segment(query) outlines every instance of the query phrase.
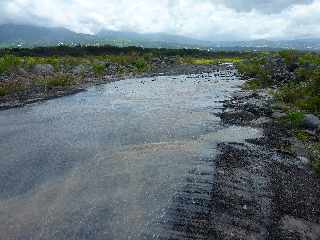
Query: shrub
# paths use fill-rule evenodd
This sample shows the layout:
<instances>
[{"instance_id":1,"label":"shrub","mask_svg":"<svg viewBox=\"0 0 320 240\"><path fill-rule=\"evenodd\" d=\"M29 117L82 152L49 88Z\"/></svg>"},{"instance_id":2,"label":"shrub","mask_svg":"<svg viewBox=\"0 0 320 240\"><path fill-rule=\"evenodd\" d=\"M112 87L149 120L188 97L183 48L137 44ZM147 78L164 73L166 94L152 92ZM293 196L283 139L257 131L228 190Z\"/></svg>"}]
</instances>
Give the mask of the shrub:
<instances>
[{"instance_id":1,"label":"shrub","mask_svg":"<svg viewBox=\"0 0 320 240\"><path fill-rule=\"evenodd\" d=\"M296 103L296 105L299 109L309 111L307 112L318 113L320 112L320 96L313 96L311 97L307 97L304 99L298 100Z\"/></svg>"},{"instance_id":2,"label":"shrub","mask_svg":"<svg viewBox=\"0 0 320 240\"><path fill-rule=\"evenodd\" d=\"M319 142L314 144L310 147L310 149L312 164L314 170L319 176L320 174L320 144Z\"/></svg>"},{"instance_id":3,"label":"shrub","mask_svg":"<svg viewBox=\"0 0 320 240\"><path fill-rule=\"evenodd\" d=\"M98 76L102 76L104 73L106 68L104 64L93 64L92 67L94 74Z\"/></svg>"},{"instance_id":4,"label":"shrub","mask_svg":"<svg viewBox=\"0 0 320 240\"><path fill-rule=\"evenodd\" d=\"M237 65L238 71L243 74L244 74L249 77L256 77L261 70L261 66L258 63L254 62L244 61L246 62L242 62Z\"/></svg>"},{"instance_id":5,"label":"shrub","mask_svg":"<svg viewBox=\"0 0 320 240\"><path fill-rule=\"evenodd\" d=\"M320 65L320 55L315 53L306 53L299 57L299 63L303 65L309 64L313 64Z\"/></svg>"},{"instance_id":6,"label":"shrub","mask_svg":"<svg viewBox=\"0 0 320 240\"><path fill-rule=\"evenodd\" d=\"M41 81L42 83L43 84L49 87L67 87L72 85L75 83L75 79L73 76L65 74L66 75L60 74L58 75L57 75L49 77L46 78Z\"/></svg>"},{"instance_id":7,"label":"shrub","mask_svg":"<svg viewBox=\"0 0 320 240\"><path fill-rule=\"evenodd\" d=\"M25 88L21 83L17 82L11 82L7 83L4 83L0 84L0 96L2 97L16 92L23 91Z\"/></svg>"},{"instance_id":8,"label":"shrub","mask_svg":"<svg viewBox=\"0 0 320 240\"><path fill-rule=\"evenodd\" d=\"M261 88L262 86L261 87L261 82L259 80L255 79L247 81L244 85L244 89L249 90L256 90Z\"/></svg>"},{"instance_id":9,"label":"shrub","mask_svg":"<svg viewBox=\"0 0 320 240\"><path fill-rule=\"evenodd\" d=\"M299 53L297 51L293 50L282 50L284 51L280 51L279 54L285 61L286 64L289 65L290 65L298 63L299 57Z\"/></svg>"},{"instance_id":10,"label":"shrub","mask_svg":"<svg viewBox=\"0 0 320 240\"><path fill-rule=\"evenodd\" d=\"M292 126L293 127L300 127L304 118L304 113L300 112L289 112L288 115L288 119Z\"/></svg>"},{"instance_id":11,"label":"shrub","mask_svg":"<svg viewBox=\"0 0 320 240\"><path fill-rule=\"evenodd\" d=\"M20 59L18 57L11 55L5 55L5 56L0 58L0 74L7 73L18 67L18 66L20 63Z\"/></svg>"},{"instance_id":12,"label":"shrub","mask_svg":"<svg viewBox=\"0 0 320 240\"><path fill-rule=\"evenodd\" d=\"M303 142L307 142L311 140L311 136L306 132L302 130L297 130L295 133L296 138L301 141Z\"/></svg>"},{"instance_id":13,"label":"shrub","mask_svg":"<svg viewBox=\"0 0 320 240\"><path fill-rule=\"evenodd\" d=\"M134 67L135 66L138 71L138 72L142 72L148 69L149 65L148 64L145 60L144 58L140 57L136 59L133 63Z\"/></svg>"}]
</instances>

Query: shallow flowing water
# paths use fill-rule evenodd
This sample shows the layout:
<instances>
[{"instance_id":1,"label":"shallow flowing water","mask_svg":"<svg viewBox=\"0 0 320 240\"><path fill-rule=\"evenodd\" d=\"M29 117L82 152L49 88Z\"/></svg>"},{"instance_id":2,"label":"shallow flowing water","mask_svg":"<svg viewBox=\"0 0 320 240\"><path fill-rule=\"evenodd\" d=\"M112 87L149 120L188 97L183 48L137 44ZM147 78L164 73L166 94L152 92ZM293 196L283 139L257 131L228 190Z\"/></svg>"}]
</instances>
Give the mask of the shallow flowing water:
<instances>
[{"instance_id":1,"label":"shallow flowing water","mask_svg":"<svg viewBox=\"0 0 320 240\"><path fill-rule=\"evenodd\" d=\"M186 180L192 170L214 172L214 167L202 159L214 159L217 153L216 144L222 141L241 141L259 134L255 129L234 127L224 128L215 114L221 111L223 101L237 89L241 82L232 72L221 71L210 74L200 75L130 79L94 87L82 93L20 108L0 112L0 231L2 239L130 239L155 238L169 233L159 225L170 222L168 210L173 205L173 198L186 187Z\"/></svg>"}]
</instances>

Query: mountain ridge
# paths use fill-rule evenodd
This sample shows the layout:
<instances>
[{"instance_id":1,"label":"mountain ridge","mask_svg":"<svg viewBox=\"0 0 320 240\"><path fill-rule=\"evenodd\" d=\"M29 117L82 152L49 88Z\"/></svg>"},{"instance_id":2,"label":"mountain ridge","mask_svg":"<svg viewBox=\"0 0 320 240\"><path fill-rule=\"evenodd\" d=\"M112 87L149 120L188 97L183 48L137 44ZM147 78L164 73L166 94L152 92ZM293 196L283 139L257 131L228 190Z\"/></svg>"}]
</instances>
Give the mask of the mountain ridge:
<instances>
[{"instance_id":1,"label":"mountain ridge","mask_svg":"<svg viewBox=\"0 0 320 240\"><path fill-rule=\"evenodd\" d=\"M189 37L164 33L146 33L126 32L116 31L105 29L94 35L79 33L74 32L65 28L59 27L44 27L28 25L8 24L2 24L0 27L0 47L27 47L48 46L65 44L66 45L76 45L80 44L91 45L102 45L129 46L133 46L157 48L196 48L214 50L230 50L245 49L249 50L278 49L287 49L310 50L320 51L320 39L314 38L310 38L291 40L276 40L260 39L248 41L212 41L200 40Z\"/></svg>"}]
</instances>

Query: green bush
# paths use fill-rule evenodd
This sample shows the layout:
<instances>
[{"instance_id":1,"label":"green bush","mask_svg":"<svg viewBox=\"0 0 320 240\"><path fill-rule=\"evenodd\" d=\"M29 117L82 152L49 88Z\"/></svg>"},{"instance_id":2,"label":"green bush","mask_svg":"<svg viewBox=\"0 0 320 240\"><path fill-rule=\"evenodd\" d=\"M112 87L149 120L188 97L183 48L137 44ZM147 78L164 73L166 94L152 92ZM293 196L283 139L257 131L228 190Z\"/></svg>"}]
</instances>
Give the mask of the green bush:
<instances>
[{"instance_id":1,"label":"green bush","mask_svg":"<svg viewBox=\"0 0 320 240\"><path fill-rule=\"evenodd\" d=\"M262 88L261 83L262 82L256 79L252 80L250 80L245 83L244 85L244 89L249 90L257 90Z\"/></svg>"},{"instance_id":2,"label":"green bush","mask_svg":"<svg viewBox=\"0 0 320 240\"><path fill-rule=\"evenodd\" d=\"M17 92L25 90L25 88L21 83L17 82L11 82L7 83L4 83L0 84L0 95L1 97Z\"/></svg>"},{"instance_id":3,"label":"green bush","mask_svg":"<svg viewBox=\"0 0 320 240\"><path fill-rule=\"evenodd\" d=\"M94 74L98 76L102 76L104 73L106 68L104 64L93 64L92 67Z\"/></svg>"},{"instance_id":4,"label":"green bush","mask_svg":"<svg viewBox=\"0 0 320 240\"><path fill-rule=\"evenodd\" d=\"M292 126L293 127L300 127L304 118L304 113L300 112L289 112L288 115L288 119Z\"/></svg>"},{"instance_id":5,"label":"green bush","mask_svg":"<svg viewBox=\"0 0 320 240\"><path fill-rule=\"evenodd\" d=\"M265 62L265 59L252 59L254 60L247 61L243 61L238 63L237 66L239 72L247 76L252 78L256 78L259 82L259 84L255 83L254 87L260 87L258 88L268 87L272 85L272 81L270 71L264 66Z\"/></svg>"},{"instance_id":6,"label":"green bush","mask_svg":"<svg viewBox=\"0 0 320 240\"><path fill-rule=\"evenodd\" d=\"M299 109L314 113L320 113L320 96L314 96L310 97L306 97L305 99L298 100L296 103L296 105Z\"/></svg>"},{"instance_id":7,"label":"green bush","mask_svg":"<svg viewBox=\"0 0 320 240\"><path fill-rule=\"evenodd\" d=\"M65 74L65 75L60 74L58 75L57 75L49 77L46 78L41 81L43 84L49 87L67 87L72 85L75 83L75 79L73 76Z\"/></svg>"},{"instance_id":8,"label":"green bush","mask_svg":"<svg viewBox=\"0 0 320 240\"><path fill-rule=\"evenodd\" d=\"M283 86L277 90L275 95L277 99L287 104L294 104L297 100L301 99L305 96L306 92L306 91L305 87L302 84L290 83Z\"/></svg>"},{"instance_id":9,"label":"green bush","mask_svg":"<svg viewBox=\"0 0 320 240\"><path fill-rule=\"evenodd\" d=\"M298 63L299 57L300 54L297 51L293 50L282 50L284 51L280 51L279 54L285 61L286 64L289 65L293 64Z\"/></svg>"},{"instance_id":10,"label":"green bush","mask_svg":"<svg viewBox=\"0 0 320 240\"><path fill-rule=\"evenodd\" d=\"M310 149L312 164L313 168L318 175L320 175L320 144L319 142L314 144L310 147Z\"/></svg>"},{"instance_id":11,"label":"green bush","mask_svg":"<svg viewBox=\"0 0 320 240\"><path fill-rule=\"evenodd\" d=\"M255 62L244 61L244 62L239 63L237 66L239 72L248 76L249 77L256 77L261 70L261 67L259 63Z\"/></svg>"},{"instance_id":12,"label":"green bush","mask_svg":"<svg viewBox=\"0 0 320 240\"><path fill-rule=\"evenodd\" d=\"M142 72L148 69L149 65L148 64L145 60L144 58L140 57L136 59L133 63L133 64L136 68L138 72Z\"/></svg>"},{"instance_id":13,"label":"green bush","mask_svg":"<svg viewBox=\"0 0 320 240\"><path fill-rule=\"evenodd\" d=\"M320 65L320 55L316 53L306 53L299 57L299 62L301 65L312 64Z\"/></svg>"},{"instance_id":14,"label":"green bush","mask_svg":"<svg viewBox=\"0 0 320 240\"><path fill-rule=\"evenodd\" d=\"M295 133L296 138L301 141L303 142L307 142L311 140L311 138L310 134L309 134L306 132L302 130L297 130Z\"/></svg>"}]
</instances>

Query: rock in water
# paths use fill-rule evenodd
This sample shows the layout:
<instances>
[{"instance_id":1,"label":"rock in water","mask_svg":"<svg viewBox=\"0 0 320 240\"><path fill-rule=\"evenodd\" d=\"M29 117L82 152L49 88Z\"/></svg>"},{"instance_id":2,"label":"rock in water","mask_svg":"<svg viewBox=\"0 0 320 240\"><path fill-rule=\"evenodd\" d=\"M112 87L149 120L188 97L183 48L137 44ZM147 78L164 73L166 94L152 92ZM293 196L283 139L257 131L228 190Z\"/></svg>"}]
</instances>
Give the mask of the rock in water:
<instances>
[{"instance_id":1,"label":"rock in water","mask_svg":"<svg viewBox=\"0 0 320 240\"><path fill-rule=\"evenodd\" d=\"M303 127L304 127L308 129L315 130L320 128L320 119L316 116L312 114L307 114L304 116L303 123Z\"/></svg>"},{"instance_id":2,"label":"rock in water","mask_svg":"<svg viewBox=\"0 0 320 240\"><path fill-rule=\"evenodd\" d=\"M41 75L53 75L54 71L54 67L50 64L37 64L33 67L32 71L34 74Z\"/></svg>"}]
</instances>

